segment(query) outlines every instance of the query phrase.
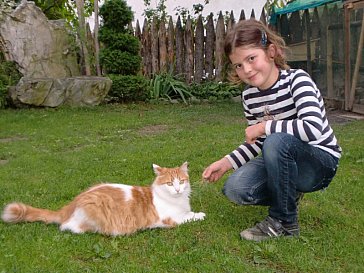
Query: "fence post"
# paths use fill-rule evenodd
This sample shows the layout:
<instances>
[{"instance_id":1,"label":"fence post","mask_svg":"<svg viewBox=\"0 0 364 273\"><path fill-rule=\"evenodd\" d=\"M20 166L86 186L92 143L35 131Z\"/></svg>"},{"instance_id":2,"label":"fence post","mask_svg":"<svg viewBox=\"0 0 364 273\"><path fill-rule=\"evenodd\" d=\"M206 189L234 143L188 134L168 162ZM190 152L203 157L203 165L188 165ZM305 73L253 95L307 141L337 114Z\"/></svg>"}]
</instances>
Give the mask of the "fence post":
<instances>
[{"instance_id":1,"label":"fence post","mask_svg":"<svg viewBox=\"0 0 364 273\"><path fill-rule=\"evenodd\" d=\"M264 7L263 6L260 18L260 21L265 25L267 25L266 16Z\"/></svg>"},{"instance_id":2,"label":"fence post","mask_svg":"<svg viewBox=\"0 0 364 273\"><path fill-rule=\"evenodd\" d=\"M311 35L310 18L309 11L307 8L304 12L306 27L306 39L307 45L306 43L307 51L307 70L308 74L312 75L312 71L311 52Z\"/></svg>"},{"instance_id":3,"label":"fence post","mask_svg":"<svg viewBox=\"0 0 364 273\"><path fill-rule=\"evenodd\" d=\"M200 83L203 76L204 62L204 32L202 20L202 16L200 15L197 20L195 34L195 63L195 71L194 80L195 82Z\"/></svg>"},{"instance_id":4,"label":"fence post","mask_svg":"<svg viewBox=\"0 0 364 273\"><path fill-rule=\"evenodd\" d=\"M329 30L328 29L328 9L326 5L325 4L323 11L320 24L320 55L322 59L319 60L320 67L320 71L322 79L321 84L322 82L322 87L320 88L322 91L326 91L325 95L330 99L333 97L332 92L333 89L329 90L328 74L329 70L327 69L328 67L328 62L329 58L328 55L328 51L327 51L329 46L328 35ZM332 61L332 53L331 55L331 63ZM332 70L332 65L331 68Z\"/></svg>"},{"instance_id":5,"label":"fence post","mask_svg":"<svg viewBox=\"0 0 364 273\"><path fill-rule=\"evenodd\" d=\"M246 18L244 10L242 9L240 14L239 21L246 20Z\"/></svg>"},{"instance_id":6,"label":"fence post","mask_svg":"<svg viewBox=\"0 0 364 273\"><path fill-rule=\"evenodd\" d=\"M158 37L159 37L159 60L160 64L159 71L163 73L167 71L167 50L166 33L165 22L163 21L160 22Z\"/></svg>"},{"instance_id":7,"label":"fence post","mask_svg":"<svg viewBox=\"0 0 364 273\"><path fill-rule=\"evenodd\" d=\"M168 68L169 72L173 73L174 71L174 61L175 63L174 57L175 47L174 40L175 42L174 28L173 24L172 17L170 17L168 27L168 33L167 37L168 47L167 52L168 50L168 59L167 64L168 62Z\"/></svg>"},{"instance_id":8,"label":"fence post","mask_svg":"<svg viewBox=\"0 0 364 273\"><path fill-rule=\"evenodd\" d=\"M159 54L158 37L157 18L153 18L151 30L151 46L152 64L152 72L153 74L157 74L159 71Z\"/></svg>"},{"instance_id":9,"label":"fence post","mask_svg":"<svg viewBox=\"0 0 364 273\"><path fill-rule=\"evenodd\" d=\"M215 62L216 81L221 81L222 79L222 73L224 62L224 49L225 29L223 16L221 11L219 15L216 28L216 41Z\"/></svg>"},{"instance_id":10,"label":"fence post","mask_svg":"<svg viewBox=\"0 0 364 273\"><path fill-rule=\"evenodd\" d=\"M206 27L206 34L205 55L205 68L208 79L210 80L213 78L214 74L214 59L215 39L215 32L213 20L213 14L211 13L208 17L208 19Z\"/></svg>"},{"instance_id":11,"label":"fence post","mask_svg":"<svg viewBox=\"0 0 364 273\"><path fill-rule=\"evenodd\" d=\"M151 76L152 71L151 54L150 35L150 33L147 19L145 19L144 22L142 35L143 57L143 74L148 77Z\"/></svg>"},{"instance_id":12,"label":"fence post","mask_svg":"<svg viewBox=\"0 0 364 273\"><path fill-rule=\"evenodd\" d=\"M178 16L175 33L176 35L176 74L179 75L183 73L184 71L184 62L183 37L183 31L182 29L180 16Z\"/></svg>"},{"instance_id":13,"label":"fence post","mask_svg":"<svg viewBox=\"0 0 364 273\"><path fill-rule=\"evenodd\" d=\"M192 26L192 22L190 17L188 17L185 28L185 36L184 34L185 41L186 63L185 62L186 68L186 83L190 83L194 74L194 40Z\"/></svg>"},{"instance_id":14,"label":"fence post","mask_svg":"<svg viewBox=\"0 0 364 273\"><path fill-rule=\"evenodd\" d=\"M228 20L226 29L226 33L230 31L228 30L231 30L233 27L235 23L235 21L233 11L231 11L229 20Z\"/></svg>"}]
</instances>

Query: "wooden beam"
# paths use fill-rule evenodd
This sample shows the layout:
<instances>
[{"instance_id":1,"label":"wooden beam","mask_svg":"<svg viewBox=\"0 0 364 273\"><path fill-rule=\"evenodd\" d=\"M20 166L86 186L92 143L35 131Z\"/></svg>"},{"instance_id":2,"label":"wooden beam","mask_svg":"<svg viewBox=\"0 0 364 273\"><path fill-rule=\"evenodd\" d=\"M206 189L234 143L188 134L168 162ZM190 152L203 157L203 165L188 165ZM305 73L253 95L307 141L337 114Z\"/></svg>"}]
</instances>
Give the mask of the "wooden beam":
<instances>
[{"instance_id":1,"label":"wooden beam","mask_svg":"<svg viewBox=\"0 0 364 273\"><path fill-rule=\"evenodd\" d=\"M333 74L333 39L332 30L329 29L329 26L327 29L327 47L326 51L327 57L327 96L330 98L334 98L335 94L334 93Z\"/></svg>"},{"instance_id":2,"label":"wooden beam","mask_svg":"<svg viewBox=\"0 0 364 273\"><path fill-rule=\"evenodd\" d=\"M306 32L307 50L307 70L308 74L312 75L312 69L311 52L311 36L310 19L309 11L307 8L304 13L305 14L306 30L307 30Z\"/></svg>"},{"instance_id":3,"label":"wooden beam","mask_svg":"<svg viewBox=\"0 0 364 273\"><path fill-rule=\"evenodd\" d=\"M350 86L350 77L351 73L350 62L350 9L345 4L344 9L344 49L345 69L345 85L344 89L345 103L345 110L349 110L349 106Z\"/></svg>"},{"instance_id":4,"label":"wooden beam","mask_svg":"<svg viewBox=\"0 0 364 273\"><path fill-rule=\"evenodd\" d=\"M361 63L362 56L362 52L364 40L364 16L362 19L362 23L359 41L357 52L356 60L353 77L351 85L351 87L349 99L349 109L352 110L353 108L355 97L355 92L359 75L359 70Z\"/></svg>"}]
</instances>

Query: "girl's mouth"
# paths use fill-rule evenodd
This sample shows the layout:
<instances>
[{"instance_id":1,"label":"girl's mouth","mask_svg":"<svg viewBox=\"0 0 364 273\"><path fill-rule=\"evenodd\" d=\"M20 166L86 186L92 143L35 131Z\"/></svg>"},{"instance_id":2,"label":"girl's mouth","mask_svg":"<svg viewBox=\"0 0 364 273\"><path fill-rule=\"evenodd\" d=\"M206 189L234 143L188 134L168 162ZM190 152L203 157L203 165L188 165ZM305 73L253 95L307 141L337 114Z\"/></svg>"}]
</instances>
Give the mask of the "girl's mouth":
<instances>
[{"instance_id":1,"label":"girl's mouth","mask_svg":"<svg viewBox=\"0 0 364 273\"><path fill-rule=\"evenodd\" d=\"M249 77L248 78L249 81L254 81L254 79L255 79L257 74L255 74Z\"/></svg>"}]
</instances>

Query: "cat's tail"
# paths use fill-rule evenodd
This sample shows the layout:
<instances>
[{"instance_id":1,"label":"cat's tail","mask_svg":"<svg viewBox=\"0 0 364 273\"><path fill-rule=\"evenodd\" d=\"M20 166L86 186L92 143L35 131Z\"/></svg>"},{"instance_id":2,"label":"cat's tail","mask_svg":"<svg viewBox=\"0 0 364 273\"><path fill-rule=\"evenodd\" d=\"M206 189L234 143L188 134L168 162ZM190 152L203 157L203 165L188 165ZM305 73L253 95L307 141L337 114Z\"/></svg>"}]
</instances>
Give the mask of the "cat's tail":
<instances>
[{"instance_id":1,"label":"cat's tail","mask_svg":"<svg viewBox=\"0 0 364 273\"><path fill-rule=\"evenodd\" d=\"M5 207L1 216L2 220L9 223L27 222L31 222L40 221L47 223L60 223L62 218L59 212L45 209L35 208L31 206L20 203L10 203Z\"/></svg>"}]
</instances>

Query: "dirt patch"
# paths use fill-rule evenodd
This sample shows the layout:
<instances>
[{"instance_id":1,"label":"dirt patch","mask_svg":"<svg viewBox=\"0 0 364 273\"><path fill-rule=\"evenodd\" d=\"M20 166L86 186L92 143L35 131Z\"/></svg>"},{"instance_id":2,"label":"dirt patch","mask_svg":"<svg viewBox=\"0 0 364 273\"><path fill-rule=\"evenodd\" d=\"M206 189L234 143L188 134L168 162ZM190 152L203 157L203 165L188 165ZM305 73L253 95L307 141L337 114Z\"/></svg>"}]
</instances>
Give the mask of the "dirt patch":
<instances>
[{"instance_id":1,"label":"dirt patch","mask_svg":"<svg viewBox=\"0 0 364 273\"><path fill-rule=\"evenodd\" d=\"M351 112L340 110L328 110L327 113L327 117L329 121L330 125L339 124L345 124L354 121L359 120L363 120L364 122L364 115L359 114Z\"/></svg>"},{"instance_id":2,"label":"dirt patch","mask_svg":"<svg viewBox=\"0 0 364 273\"><path fill-rule=\"evenodd\" d=\"M0 138L0 143L6 143L10 142L17 141L27 140L28 139L24 137L20 137L16 136L14 137L4 138Z\"/></svg>"},{"instance_id":3,"label":"dirt patch","mask_svg":"<svg viewBox=\"0 0 364 273\"><path fill-rule=\"evenodd\" d=\"M8 160L4 160L0 159L0 165L4 165L8 163L10 161Z\"/></svg>"},{"instance_id":4,"label":"dirt patch","mask_svg":"<svg viewBox=\"0 0 364 273\"><path fill-rule=\"evenodd\" d=\"M168 126L166 125L148 125L138 130L138 132L139 134L144 136L145 135L156 135L164 132L168 130Z\"/></svg>"}]
</instances>

